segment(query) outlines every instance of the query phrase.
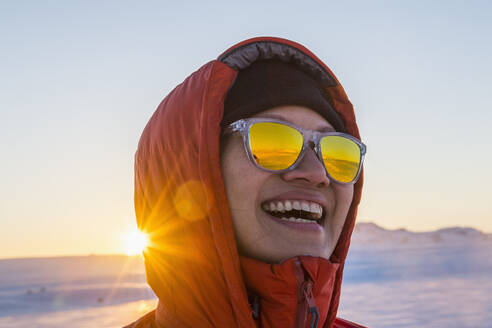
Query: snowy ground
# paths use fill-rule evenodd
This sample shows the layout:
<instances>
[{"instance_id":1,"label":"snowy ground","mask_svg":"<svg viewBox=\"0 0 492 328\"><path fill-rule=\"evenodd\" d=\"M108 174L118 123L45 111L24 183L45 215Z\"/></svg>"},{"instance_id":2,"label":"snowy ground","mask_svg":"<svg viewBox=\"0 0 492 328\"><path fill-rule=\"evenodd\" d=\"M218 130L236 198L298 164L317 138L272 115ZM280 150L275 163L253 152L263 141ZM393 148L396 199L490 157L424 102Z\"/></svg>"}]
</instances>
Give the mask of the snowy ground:
<instances>
[{"instance_id":1,"label":"snowy ground","mask_svg":"<svg viewBox=\"0 0 492 328\"><path fill-rule=\"evenodd\" d=\"M353 247L345 270L341 301L338 316L362 323L370 327L391 328L408 327L447 328L470 327L492 327L492 245L489 243L477 244L471 245L438 245L417 247L413 246L381 247L369 250L365 247Z\"/></svg>"},{"instance_id":2,"label":"snowy ground","mask_svg":"<svg viewBox=\"0 0 492 328\"><path fill-rule=\"evenodd\" d=\"M424 242L422 235L408 237L406 232L397 231L399 238L385 238L384 234L396 232L373 231L375 227L367 226L371 231L355 237L346 266L339 316L374 328L425 327L475 327L492 327L492 243L487 238L459 230L452 232L452 238L440 238L430 235L430 242ZM141 259L137 257L115 256L89 256L56 258L0 260L0 328L27 327L120 327L131 322L154 308L156 303L155 297L146 284ZM388 242L377 243L369 242L375 233Z\"/></svg>"},{"instance_id":3,"label":"snowy ground","mask_svg":"<svg viewBox=\"0 0 492 328\"><path fill-rule=\"evenodd\" d=\"M0 317L0 327L5 328L31 327L42 328L64 328L68 327L85 328L93 328L97 327L104 328L121 327L134 321L148 312L154 309L157 303L157 300L140 300L142 301L131 302L117 305L98 307L91 307L79 309L33 314L28 314L17 316L12 316Z\"/></svg>"}]
</instances>

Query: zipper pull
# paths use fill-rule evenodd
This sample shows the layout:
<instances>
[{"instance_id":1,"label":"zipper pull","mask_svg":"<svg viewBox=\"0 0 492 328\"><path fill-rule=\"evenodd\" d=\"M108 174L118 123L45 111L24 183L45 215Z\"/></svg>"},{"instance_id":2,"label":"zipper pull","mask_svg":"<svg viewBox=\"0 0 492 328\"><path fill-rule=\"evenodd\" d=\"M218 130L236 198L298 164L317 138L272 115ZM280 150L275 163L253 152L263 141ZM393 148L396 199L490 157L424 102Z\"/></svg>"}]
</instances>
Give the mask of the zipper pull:
<instances>
[{"instance_id":1,"label":"zipper pull","mask_svg":"<svg viewBox=\"0 0 492 328\"><path fill-rule=\"evenodd\" d=\"M301 263L298 259L294 264L295 273L299 288L298 295L300 302L298 306L296 321L296 327L301 328L305 328L305 324L307 319L307 315L310 314L310 321L309 328L316 328L318 324L319 317L319 313L315 303L314 297L312 292L313 288L313 282L303 268Z\"/></svg>"},{"instance_id":2,"label":"zipper pull","mask_svg":"<svg viewBox=\"0 0 492 328\"><path fill-rule=\"evenodd\" d=\"M259 297L256 295L255 295L253 300L252 309L252 315L254 320L258 320L259 318L259 313L260 309L259 308L260 306L259 301Z\"/></svg>"},{"instance_id":3,"label":"zipper pull","mask_svg":"<svg viewBox=\"0 0 492 328\"><path fill-rule=\"evenodd\" d=\"M308 305L308 312L310 316L310 323L309 328L316 328L318 324L319 317L319 313L315 303L315 301L312 293L313 283L313 282L309 280L305 282L305 285L303 289L304 295L304 297Z\"/></svg>"}]
</instances>

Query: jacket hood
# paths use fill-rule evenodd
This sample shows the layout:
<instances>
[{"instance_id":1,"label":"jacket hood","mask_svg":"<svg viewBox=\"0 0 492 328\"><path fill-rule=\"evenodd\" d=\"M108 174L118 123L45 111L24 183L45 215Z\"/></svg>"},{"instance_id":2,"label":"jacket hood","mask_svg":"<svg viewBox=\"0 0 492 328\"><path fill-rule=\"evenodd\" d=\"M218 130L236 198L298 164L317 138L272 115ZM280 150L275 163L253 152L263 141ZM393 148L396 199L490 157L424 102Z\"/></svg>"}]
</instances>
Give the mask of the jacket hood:
<instances>
[{"instance_id":1,"label":"jacket hood","mask_svg":"<svg viewBox=\"0 0 492 328\"><path fill-rule=\"evenodd\" d=\"M173 90L160 104L143 131L135 157L135 208L138 226L150 237L150 244L144 252L147 281L160 300L155 322L160 327L257 327L248 298L248 289L255 283L250 281L254 275L248 273L250 268L263 265L240 257L237 251L233 228L220 167L219 143L225 95L233 83L238 72L256 61L274 58L297 65L317 80L326 92L334 108L343 120L347 133L360 139L352 106L339 82L327 66L308 50L301 45L288 40L269 37L261 37L244 41L228 49L216 59L204 65ZM323 272L330 272L330 291L322 291L327 299L322 327L330 327L334 324L339 301L344 263L347 253L361 195L363 179L362 173L354 188L353 200L335 250L329 260L301 259L304 270L313 275L323 276ZM292 262L287 261L284 267L277 269L281 277L285 269ZM318 262L329 264L326 268Z\"/></svg>"}]
</instances>

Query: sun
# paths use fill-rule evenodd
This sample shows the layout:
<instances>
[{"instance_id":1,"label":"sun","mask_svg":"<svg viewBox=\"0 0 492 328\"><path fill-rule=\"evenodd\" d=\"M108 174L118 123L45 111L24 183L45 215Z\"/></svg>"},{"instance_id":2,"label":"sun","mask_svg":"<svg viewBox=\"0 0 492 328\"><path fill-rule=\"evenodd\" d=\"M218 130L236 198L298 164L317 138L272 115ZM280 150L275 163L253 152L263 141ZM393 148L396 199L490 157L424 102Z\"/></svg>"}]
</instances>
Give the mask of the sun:
<instances>
[{"instance_id":1,"label":"sun","mask_svg":"<svg viewBox=\"0 0 492 328\"><path fill-rule=\"evenodd\" d=\"M133 255L141 255L145 248L148 246L149 242L148 236L143 232L137 229L134 229L127 233L126 238L126 254L130 256Z\"/></svg>"}]
</instances>

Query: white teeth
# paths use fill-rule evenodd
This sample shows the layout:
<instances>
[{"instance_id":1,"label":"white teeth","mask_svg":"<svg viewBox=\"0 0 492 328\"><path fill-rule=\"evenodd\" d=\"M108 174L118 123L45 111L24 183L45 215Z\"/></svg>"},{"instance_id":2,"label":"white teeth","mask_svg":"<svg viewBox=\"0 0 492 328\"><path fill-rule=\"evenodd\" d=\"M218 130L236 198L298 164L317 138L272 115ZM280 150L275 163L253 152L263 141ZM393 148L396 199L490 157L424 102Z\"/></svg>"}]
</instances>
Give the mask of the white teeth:
<instances>
[{"instance_id":1,"label":"white teeth","mask_svg":"<svg viewBox=\"0 0 492 328\"><path fill-rule=\"evenodd\" d=\"M310 210L313 214L314 213L318 215L318 217L321 217L322 213L322 209L320 205L315 203L311 203Z\"/></svg>"},{"instance_id":2,"label":"white teeth","mask_svg":"<svg viewBox=\"0 0 492 328\"><path fill-rule=\"evenodd\" d=\"M271 212L278 212L283 213L287 211L297 210L300 211L300 210L314 214L312 217L314 219L320 219L323 213L323 209L321 205L317 203L305 201L293 200L285 200L283 201L270 201L272 202L262 204L262 208L266 211Z\"/></svg>"},{"instance_id":3,"label":"white teeth","mask_svg":"<svg viewBox=\"0 0 492 328\"><path fill-rule=\"evenodd\" d=\"M310 208L310 212L314 213L318 213L317 208L318 208L317 204L313 203L311 203Z\"/></svg>"},{"instance_id":4,"label":"white teeth","mask_svg":"<svg viewBox=\"0 0 492 328\"><path fill-rule=\"evenodd\" d=\"M294 222L311 223L315 223L315 221L303 219L301 218L290 217L290 218L283 217L280 219L285 220L290 222Z\"/></svg>"}]
</instances>

